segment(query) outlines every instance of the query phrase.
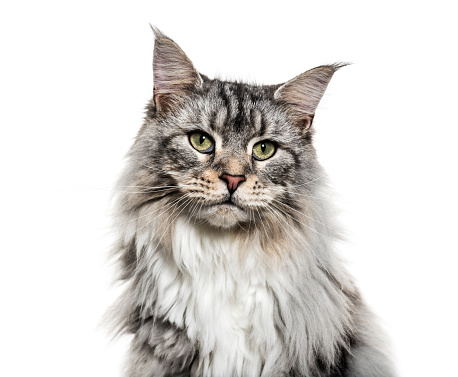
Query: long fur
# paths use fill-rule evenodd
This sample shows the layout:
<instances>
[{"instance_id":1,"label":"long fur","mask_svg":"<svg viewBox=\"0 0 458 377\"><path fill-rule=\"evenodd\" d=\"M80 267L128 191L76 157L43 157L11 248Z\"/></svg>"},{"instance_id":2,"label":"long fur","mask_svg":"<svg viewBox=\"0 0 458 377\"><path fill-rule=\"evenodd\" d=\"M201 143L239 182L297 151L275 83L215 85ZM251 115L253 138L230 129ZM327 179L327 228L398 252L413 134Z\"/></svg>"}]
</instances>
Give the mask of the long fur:
<instances>
[{"instance_id":1,"label":"long fur","mask_svg":"<svg viewBox=\"0 0 458 377\"><path fill-rule=\"evenodd\" d=\"M395 375L385 349L382 335L335 251L339 233L331 205L324 172L318 164L312 142L312 129L296 118L297 113L303 111L302 118L312 119L315 108L337 66L318 67L311 75L301 75L284 85L258 86L210 79L196 72L190 61L173 41L157 32L155 77L173 79L173 72L183 65L178 84L173 87L157 81L155 96L148 106L146 119L128 156L128 163L119 182L117 228L119 238L113 254L120 264L120 278L125 284L125 292L110 312L117 332L134 334L126 371L128 377L180 376L237 377L304 376L389 377ZM211 156L202 154L191 147L187 135L197 129L207 133L214 138L215 152ZM258 140L274 140L278 148L273 158L261 162L254 161L248 152ZM228 197L227 186L220 177L224 172L247 177L231 197L239 209L220 206ZM317 87L311 100L301 110L297 105ZM169 56L173 61L173 71L160 72L167 69ZM301 90L305 76L307 81L307 90Z\"/></svg>"}]
</instances>

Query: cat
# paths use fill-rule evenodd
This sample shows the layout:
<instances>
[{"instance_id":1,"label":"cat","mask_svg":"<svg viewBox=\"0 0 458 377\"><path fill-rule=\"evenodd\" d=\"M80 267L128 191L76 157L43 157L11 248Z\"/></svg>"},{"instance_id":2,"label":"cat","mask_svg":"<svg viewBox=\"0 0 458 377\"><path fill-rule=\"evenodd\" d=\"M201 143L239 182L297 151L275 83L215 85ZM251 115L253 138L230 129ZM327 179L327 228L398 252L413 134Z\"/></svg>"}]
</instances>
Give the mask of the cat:
<instances>
[{"instance_id":1,"label":"cat","mask_svg":"<svg viewBox=\"0 0 458 377\"><path fill-rule=\"evenodd\" d=\"M343 64L324 65L305 72L283 84L265 86L210 79L196 70L191 61L177 44L154 27L155 37L153 64L154 86L153 97L147 106L145 121L130 150L117 195L117 241L113 254L120 266L120 279L125 285L125 291L110 312L118 333L133 333L125 375L131 377L197 376L216 377L325 377L392 377L395 372L386 350L384 338L335 250L340 233L329 198L325 174L318 162L313 144L313 120L316 109L332 76Z\"/></svg>"}]
</instances>

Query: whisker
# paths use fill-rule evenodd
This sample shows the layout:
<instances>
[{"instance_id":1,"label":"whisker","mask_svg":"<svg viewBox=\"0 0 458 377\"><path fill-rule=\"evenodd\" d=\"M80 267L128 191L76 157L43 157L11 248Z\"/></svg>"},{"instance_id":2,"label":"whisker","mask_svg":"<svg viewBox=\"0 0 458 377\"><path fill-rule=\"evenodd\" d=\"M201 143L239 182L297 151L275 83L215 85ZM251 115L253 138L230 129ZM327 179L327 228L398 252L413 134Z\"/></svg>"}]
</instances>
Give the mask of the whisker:
<instances>
[{"instance_id":1,"label":"whisker","mask_svg":"<svg viewBox=\"0 0 458 377\"><path fill-rule=\"evenodd\" d=\"M266 201L266 206L267 210L269 210L279 222L278 224L279 224L284 231L285 234L289 234L288 233L284 227L283 228L282 221L287 223L286 220L282 219L279 215L275 213L273 209L269 207L267 202ZM294 239L295 243L297 243L296 239L295 241Z\"/></svg>"},{"instance_id":2,"label":"whisker","mask_svg":"<svg viewBox=\"0 0 458 377\"><path fill-rule=\"evenodd\" d=\"M83 191L102 190L106 190L110 191L112 190L121 191L123 190L118 190L116 189L123 188L136 188L143 189L141 188L150 189L156 189L169 188L167 187L174 188L179 188L179 186L171 186L173 185L167 186L151 186L139 185L113 186L97 187L85 185L81 185L84 186L88 186L85 188L79 188L69 189L69 191Z\"/></svg>"},{"instance_id":3,"label":"whisker","mask_svg":"<svg viewBox=\"0 0 458 377\"><path fill-rule=\"evenodd\" d=\"M252 223L252 208L250 207L248 207L249 223L249 229L251 229Z\"/></svg>"},{"instance_id":4,"label":"whisker","mask_svg":"<svg viewBox=\"0 0 458 377\"><path fill-rule=\"evenodd\" d=\"M158 229L160 229L168 220L174 213L177 209L181 207L184 203L187 203L186 199L188 199L189 194L187 194L180 198L185 200L180 204L178 204L181 200L175 203L175 205L176 209L165 219L159 227Z\"/></svg>"},{"instance_id":5,"label":"whisker","mask_svg":"<svg viewBox=\"0 0 458 377\"><path fill-rule=\"evenodd\" d=\"M256 206L255 209L258 214L261 224L263 227L265 231L265 235L268 236L269 233L268 233L263 221L262 217L261 216L258 208Z\"/></svg>"},{"instance_id":6,"label":"whisker","mask_svg":"<svg viewBox=\"0 0 458 377\"><path fill-rule=\"evenodd\" d=\"M204 200L203 200L199 209L199 213L201 211L203 206L205 202ZM201 224L202 224L205 222L201 219L199 219Z\"/></svg>"},{"instance_id":7,"label":"whisker","mask_svg":"<svg viewBox=\"0 0 458 377\"><path fill-rule=\"evenodd\" d=\"M154 218L146 223L146 224L139 228L135 230L135 231L132 235L132 236L136 233L143 228L147 226L152 222L158 217L169 210L170 208L170 206L167 208L162 212L158 215L154 217ZM175 206L181 201L185 199L190 194L186 194L182 196L179 200L174 203L174 207ZM166 221L168 219L167 217Z\"/></svg>"},{"instance_id":8,"label":"whisker","mask_svg":"<svg viewBox=\"0 0 458 377\"><path fill-rule=\"evenodd\" d=\"M317 223L324 226L329 229L332 230L332 229L327 226L327 225L309 216L304 213L299 211L285 203L274 198L269 196L269 198L278 203L300 214Z\"/></svg>"},{"instance_id":9,"label":"whisker","mask_svg":"<svg viewBox=\"0 0 458 377\"><path fill-rule=\"evenodd\" d=\"M189 225L191 218L193 218L193 216L198 205L199 205L199 201L195 200L190 212L187 223L185 224Z\"/></svg>"},{"instance_id":10,"label":"whisker","mask_svg":"<svg viewBox=\"0 0 458 377\"><path fill-rule=\"evenodd\" d=\"M160 210L164 209L164 207L162 206L144 215L137 217L133 219L128 220L124 222L120 223L120 225L123 225L133 221L135 221L141 218L146 217ZM171 205L175 202L179 200L180 200L181 197L177 198L176 198L172 201L165 204L165 206Z\"/></svg>"},{"instance_id":11,"label":"whisker","mask_svg":"<svg viewBox=\"0 0 458 377\"><path fill-rule=\"evenodd\" d=\"M174 188L179 188L179 186L177 185L171 185L157 186L139 185L127 185L125 186L113 186L113 188L138 188L153 189L157 189Z\"/></svg>"},{"instance_id":12,"label":"whisker","mask_svg":"<svg viewBox=\"0 0 458 377\"><path fill-rule=\"evenodd\" d=\"M184 206L181 210L176 217L174 217L173 221L170 222L166 228L166 231L168 228L178 216L180 214L181 214L184 209L189 205L190 201L186 201L186 200L180 204L175 206L176 207L172 212L161 224L157 229L160 230L160 229L163 225L167 224L167 221L183 206ZM159 243L160 241L163 236L159 239Z\"/></svg>"},{"instance_id":13,"label":"whisker","mask_svg":"<svg viewBox=\"0 0 458 377\"><path fill-rule=\"evenodd\" d=\"M194 186L190 185L183 185L179 186L159 186L157 187L143 186L143 190L139 192L125 190L124 192L131 193L152 193L170 190L175 190L185 188L194 188ZM136 186L131 186L134 187ZM142 186L137 186L140 187Z\"/></svg>"},{"instance_id":14,"label":"whisker","mask_svg":"<svg viewBox=\"0 0 458 377\"><path fill-rule=\"evenodd\" d=\"M272 226L271 222L267 222L269 230L273 232L274 232L273 225ZM268 208L267 206L266 208Z\"/></svg>"},{"instance_id":15,"label":"whisker","mask_svg":"<svg viewBox=\"0 0 458 377\"><path fill-rule=\"evenodd\" d=\"M146 189L142 191L132 191L124 190L123 193L130 194L150 194L167 191L176 190L175 188L170 188L172 189L162 189L154 190Z\"/></svg>"},{"instance_id":16,"label":"whisker","mask_svg":"<svg viewBox=\"0 0 458 377\"><path fill-rule=\"evenodd\" d=\"M237 224L243 231L247 231L246 230L240 223L241 222L237 222Z\"/></svg>"},{"instance_id":17,"label":"whisker","mask_svg":"<svg viewBox=\"0 0 458 377\"><path fill-rule=\"evenodd\" d=\"M289 190L285 188L278 188L272 187L274 188L269 187L269 190L275 191L283 193L294 194L292 195L302 196L313 199L320 200L324 200L326 199L322 198L307 194L303 192L293 191L295 190Z\"/></svg>"},{"instance_id":18,"label":"whisker","mask_svg":"<svg viewBox=\"0 0 458 377\"><path fill-rule=\"evenodd\" d=\"M276 206L271 202L270 205L271 205L276 208L280 211L287 216L288 216L295 221L303 225L314 232L325 238L329 240L333 240L331 238L323 234L316 230L304 223L293 217L292 215L285 212Z\"/></svg>"}]
</instances>

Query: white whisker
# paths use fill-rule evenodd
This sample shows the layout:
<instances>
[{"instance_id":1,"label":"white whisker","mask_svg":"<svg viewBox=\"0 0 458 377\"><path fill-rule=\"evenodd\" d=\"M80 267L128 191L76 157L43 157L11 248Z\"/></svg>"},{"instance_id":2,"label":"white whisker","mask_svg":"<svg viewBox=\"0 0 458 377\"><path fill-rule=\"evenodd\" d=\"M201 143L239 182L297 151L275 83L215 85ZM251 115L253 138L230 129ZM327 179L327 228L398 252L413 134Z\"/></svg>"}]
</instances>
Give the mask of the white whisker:
<instances>
[{"instance_id":1,"label":"white whisker","mask_svg":"<svg viewBox=\"0 0 458 377\"><path fill-rule=\"evenodd\" d=\"M282 210L276 206L272 203L269 204L271 205L281 212L295 221L303 225L312 231L327 239L332 241L333 240L329 237L321 233L313 228L302 222L297 219L290 214L287 213Z\"/></svg>"},{"instance_id":2,"label":"white whisker","mask_svg":"<svg viewBox=\"0 0 458 377\"><path fill-rule=\"evenodd\" d=\"M120 225L126 224L130 222L135 221L141 218L146 217L160 210L164 209L164 206L162 206L144 215L128 220L124 222L120 223ZM165 204L165 206L169 206L173 204L177 201L180 200L181 197L177 198L176 198L172 201ZM159 213L158 217L160 215Z\"/></svg>"},{"instance_id":3,"label":"white whisker","mask_svg":"<svg viewBox=\"0 0 458 377\"><path fill-rule=\"evenodd\" d=\"M193 206L192 205L191 210L189 214L187 224L186 222L187 226L190 222L191 218L193 218L193 216L196 210L198 205L199 205L199 201L194 201Z\"/></svg>"},{"instance_id":4,"label":"white whisker","mask_svg":"<svg viewBox=\"0 0 458 377\"><path fill-rule=\"evenodd\" d=\"M273 191L277 191L277 192L290 194L298 196L303 196L312 199L321 200L325 201L325 199L304 193L305 192L298 192L293 190L289 190L285 188L274 188L276 187L270 188L269 186L269 190Z\"/></svg>"},{"instance_id":5,"label":"white whisker","mask_svg":"<svg viewBox=\"0 0 458 377\"><path fill-rule=\"evenodd\" d=\"M143 228L147 226L151 223L158 217L169 210L170 208L170 206L167 208L162 212L158 215L156 216L151 220L146 223L146 224L139 228L134 231L133 235ZM179 202L185 199L190 194L185 194L177 200L174 204L174 206L178 205ZM167 217L166 221L168 219Z\"/></svg>"},{"instance_id":6,"label":"white whisker","mask_svg":"<svg viewBox=\"0 0 458 377\"><path fill-rule=\"evenodd\" d=\"M298 213L315 222L331 230L333 230L327 226L327 225L309 216L304 213L297 210L287 204L272 197L269 198L272 199L272 200Z\"/></svg>"},{"instance_id":7,"label":"white whisker","mask_svg":"<svg viewBox=\"0 0 458 377\"><path fill-rule=\"evenodd\" d=\"M266 237L269 233L268 233L263 221L263 220L260 213L258 208L256 206L255 209L258 214L261 224L263 227L265 231L265 232Z\"/></svg>"},{"instance_id":8,"label":"white whisker","mask_svg":"<svg viewBox=\"0 0 458 377\"><path fill-rule=\"evenodd\" d=\"M274 210L267 205L266 206L265 208L271 212L278 221L278 223L283 230L285 235L289 234L288 233L282 224L282 221L288 224L285 219L281 218L278 214L275 213ZM297 246L297 240L293 239L293 240Z\"/></svg>"}]
</instances>

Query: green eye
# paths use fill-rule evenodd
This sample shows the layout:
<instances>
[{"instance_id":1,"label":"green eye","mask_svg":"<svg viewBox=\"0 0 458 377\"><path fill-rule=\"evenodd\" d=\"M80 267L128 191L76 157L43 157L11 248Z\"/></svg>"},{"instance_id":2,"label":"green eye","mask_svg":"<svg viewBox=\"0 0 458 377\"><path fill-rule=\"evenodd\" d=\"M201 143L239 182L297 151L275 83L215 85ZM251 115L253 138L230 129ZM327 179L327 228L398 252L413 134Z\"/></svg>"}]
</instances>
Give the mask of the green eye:
<instances>
[{"instance_id":1,"label":"green eye","mask_svg":"<svg viewBox=\"0 0 458 377\"><path fill-rule=\"evenodd\" d=\"M198 151L202 153L211 153L214 149L214 143L210 136L207 134L203 132L194 132L190 134L189 140L191 145Z\"/></svg>"},{"instance_id":2,"label":"green eye","mask_svg":"<svg viewBox=\"0 0 458 377\"><path fill-rule=\"evenodd\" d=\"M253 146L253 151L252 156L257 160L265 160L269 158L274 154L276 149L274 143L273 143L269 141L261 141Z\"/></svg>"}]
</instances>

